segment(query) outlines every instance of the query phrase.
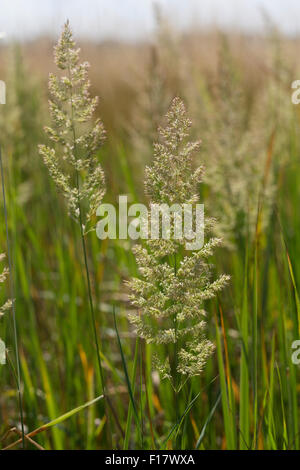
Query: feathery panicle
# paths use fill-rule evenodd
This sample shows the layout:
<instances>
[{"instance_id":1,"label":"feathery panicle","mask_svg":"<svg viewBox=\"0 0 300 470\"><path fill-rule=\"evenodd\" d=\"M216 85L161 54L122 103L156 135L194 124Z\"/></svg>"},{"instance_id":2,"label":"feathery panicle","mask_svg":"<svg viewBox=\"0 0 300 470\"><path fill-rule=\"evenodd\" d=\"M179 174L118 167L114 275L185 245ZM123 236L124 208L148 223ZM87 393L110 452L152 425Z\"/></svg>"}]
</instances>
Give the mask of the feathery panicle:
<instances>
[{"instance_id":1,"label":"feathery panicle","mask_svg":"<svg viewBox=\"0 0 300 470\"><path fill-rule=\"evenodd\" d=\"M171 355L169 354L162 360L156 354L155 365L163 378L169 378L177 390L181 385L174 380L174 374L180 374L186 378L200 374L214 349L213 345L205 336L205 312L203 308L204 301L214 297L228 282L230 276L222 275L216 281L211 281L211 266L208 261L215 248L221 244L221 239L209 239L200 250L187 253L184 249L184 240L146 240L146 247L136 246L134 250L141 277L132 279L128 284L131 291L130 298L139 313L131 314L129 318L135 328L137 335L151 343L158 345L176 344L178 352L171 367ZM182 204L197 202L197 186L201 179L203 168L193 171L192 156L199 147L199 142L192 143L186 142L191 124L187 116L183 102L175 97L166 116L167 126L159 129L160 143L156 143L154 147L155 156L153 166L146 170L145 189L152 203Z\"/></svg>"},{"instance_id":2,"label":"feathery panicle","mask_svg":"<svg viewBox=\"0 0 300 470\"><path fill-rule=\"evenodd\" d=\"M98 101L97 97L92 98L89 93L90 83L88 79L89 62L79 63L79 49L76 48L68 21L64 27L62 34L56 47L54 55L56 65L63 72L60 77L50 73L49 82L49 90L52 98L49 102L49 109L54 127L46 127L45 131L54 144L58 144L59 151L50 146L40 145L39 150L49 170L50 174L58 188L66 198L70 215L78 221L80 217L80 205L86 206L86 215L84 224L90 221L101 201L105 192L105 181L103 172L96 155L105 138L105 131L101 120L97 119L92 129L88 125L96 108Z\"/></svg>"},{"instance_id":3,"label":"feathery panicle","mask_svg":"<svg viewBox=\"0 0 300 470\"><path fill-rule=\"evenodd\" d=\"M4 341L0 338L0 365L1 365L5 364L6 360L6 349ZM7 311L11 308L12 304L12 300L8 299L0 308L0 319L2 318ZM0 275L0 283L4 283L8 276L9 272L8 268L5 267ZM0 255L0 261L3 261L5 258L5 254L3 253L1 254Z\"/></svg>"},{"instance_id":4,"label":"feathery panicle","mask_svg":"<svg viewBox=\"0 0 300 470\"><path fill-rule=\"evenodd\" d=\"M261 194L264 194L264 208L262 221L263 227L267 226L270 208L274 197L274 187L271 174L268 180L264 182L264 176L266 161L266 145L270 134L265 123L257 126L257 116L264 115L256 109L261 103L252 103L253 110L247 106L247 98L239 72L234 61L228 44L224 39L220 55L219 92L216 97L215 120L209 119L210 126L207 138L210 143L206 157L206 182L211 192L211 203L208 208L220 220L215 232L216 236L222 236L228 248L233 249L241 238L254 235L256 229L257 211Z\"/></svg>"},{"instance_id":5,"label":"feathery panicle","mask_svg":"<svg viewBox=\"0 0 300 470\"><path fill-rule=\"evenodd\" d=\"M193 172L192 167L192 159L193 153L199 149L200 142L191 142L185 143L186 138L188 137L191 124L190 120L186 115L184 104L179 98L175 98L166 116L167 124L166 128L159 128L159 135L162 141L154 144L154 158L153 167L146 167L146 177L145 184L146 192L150 198L152 203L166 203L170 205L174 203L182 204L185 203L192 203L197 201L197 185L201 180L203 170L202 166Z\"/></svg>"},{"instance_id":6,"label":"feathery panicle","mask_svg":"<svg viewBox=\"0 0 300 470\"><path fill-rule=\"evenodd\" d=\"M252 99L247 95L243 81L243 72L235 59L226 36L220 35L220 50L218 60L218 72L216 82L214 87L207 86L206 92L200 93L193 88L187 89L191 94L189 98L195 116L199 125L203 127L205 144L202 153L201 160L205 166L204 182L209 189L209 198L206 205L206 212L213 215L218 221L214 229L215 236L222 237L226 247L233 251L245 237L254 235L256 228L258 204L263 201L263 208L261 222L263 228L267 226L275 192L274 179L271 172L265 181L266 158L270 137L274 128L273 117L266 117L266 110L270 111L270 106L264 101L263 96L259 94L257 99ZM273 97L273 105L278 109L278 96ZM282 125L289 121L282 118L282 107L280 107ZM285 96L284 103L288 107L289 101ZM276 77L278 71L276 67Z\"/></svg>"}]
</instances>

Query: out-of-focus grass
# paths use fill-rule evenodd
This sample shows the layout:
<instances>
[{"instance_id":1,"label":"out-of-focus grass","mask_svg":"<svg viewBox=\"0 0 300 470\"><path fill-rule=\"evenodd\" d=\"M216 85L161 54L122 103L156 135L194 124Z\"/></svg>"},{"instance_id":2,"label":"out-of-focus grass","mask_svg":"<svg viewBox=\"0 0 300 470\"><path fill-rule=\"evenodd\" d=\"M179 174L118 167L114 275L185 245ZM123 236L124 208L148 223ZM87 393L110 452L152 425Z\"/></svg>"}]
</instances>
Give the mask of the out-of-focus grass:
<instances>
[{"instance_id":1,"label":"out-of-focus grass","mask_svg":"<svg viewBox=\"0 0 300 470\"><path fill-rule=\"evenodd\" d=\"M113 411L109 407L107 418L103 400L36 436L36 442L48 449L72 448L143 448L179 447L191 449L198 444L200 449L299 449L299 367L291 362L291 343L299 337L300 228L299 111L290 102L290 77L296 72L293 61L296 41L281 40L281 47L289 53L286 73L277 67L269 51L276 46L261 38L230 37L230 49L243 73L242 86L249 99L249 114L252 100L261 101L260 116L253 116L274 134L274 147L260 149L267 155L277 191L267 225L262 227L259 223L254 237L243 235L236 250L220 249L215 259L216 271L231 273L231 285L217 302L207 302L209 337L216 343L216 353L209 362L201 378L193 378L182 390L176 411L170 385L152 372L151 355L153 346L142 344L134 337L126 316L130 307L123 281L137 274L130 241L100 241L93 232L86 237L98 331L102 333L104 376ZM26 45L23 51L15 49L4 71L8 87L8 103L1 110L1 140L5 162L5 172L16 294L16 305L24 392L23 397L26 428L29 432L100 395L84 279L80 240L77 228L67 216L63 203L51 182L35 147L43 140L41 129L45 123L46 77L51 68L51 46L48 42ZM141 153L136 161L134 135L143 123L140 117L152 119L149 107L145 116L139 106L145 93L153 93L147 72L147 62L154 59L148 46L84 45L83 50L92 65L92 84L102 99L100 111L109 133L107 144L99 155L105 171L108 190L105 200L116 203L117 194L128 194L130 201L143 201L143 185L139 174L147 157ZM218 35L185 37L175 51L186 56L181 70L172 70L181 79L168 81L167 70L160 63L157 72L163 90L185 97L194 118L193 126L200 137L207 121L217 119L217 107L209 107L213 89L217 81ZM10 367L0 368L0 434L19 423L16 389ZM0 324L9 349L14 349L10 321ZM0 231L1 251L5 251L5 229L3 216ZM119 338L114 327L113 308L115 304ZM209 188L203 190L204 201L210 197ZM264 211L263 194L257 210ZM180 425L174 428L176 416L182 417ZM204 142L205 150L209 149L209 142ZM279 97L283 108L275 100Z\"/></svg>"}]
</instances>

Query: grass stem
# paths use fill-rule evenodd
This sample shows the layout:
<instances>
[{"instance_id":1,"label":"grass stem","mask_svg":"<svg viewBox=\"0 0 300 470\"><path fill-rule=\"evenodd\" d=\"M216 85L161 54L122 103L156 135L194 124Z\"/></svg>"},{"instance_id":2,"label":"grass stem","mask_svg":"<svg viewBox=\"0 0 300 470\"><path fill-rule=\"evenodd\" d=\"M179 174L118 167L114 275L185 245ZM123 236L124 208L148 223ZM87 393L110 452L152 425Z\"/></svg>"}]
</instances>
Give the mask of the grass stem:
<instances>
[{"instance_id":1,"label":"grass stem","mask_svg":"<svg viewBox=\"0 0 300 470\"><path fill-rule=\"evenodd\" d=\"M24 419L23 412L22 394L21 387L21 375L20 362L18 341L17 324L15 302L15 298L13 277L12 264L8 226L7 208L6 201L5 190L4 175L2 157L2 150L0 146L0 158L1 174L2 188L4 209L5 219L6 235L7 249L8 259L10 278L10 295L12 302L13 333L15 350L16 364L16 375L18 398L19 408L21 427L22 440L22 444L23 450L25 447Z\"/></svg>"}]
</instances>

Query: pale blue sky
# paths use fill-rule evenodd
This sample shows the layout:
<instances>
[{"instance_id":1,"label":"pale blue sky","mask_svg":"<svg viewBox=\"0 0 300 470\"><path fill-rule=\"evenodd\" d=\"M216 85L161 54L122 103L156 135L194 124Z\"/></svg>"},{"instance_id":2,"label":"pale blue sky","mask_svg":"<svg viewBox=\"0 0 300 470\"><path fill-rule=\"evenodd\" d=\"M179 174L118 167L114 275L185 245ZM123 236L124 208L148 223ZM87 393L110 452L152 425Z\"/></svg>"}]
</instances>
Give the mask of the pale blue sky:
<instances>
[{"instance_id":1,"label":"pale blue sky","mask_svg":"<svg viewBox=\"0 0 300 470\"><path fill-rule=\"evenodd\" d=\"M8 38L15 37L22 39L30 37L35 37L41 34L50 34L57 35L64 21L69 18L77 35L86 36L92 39L119 39L134 40L149 36L155 27L153 12L153 0L1 0L0 19L0 31L6 31ZM300 32L300 0L156 0L163 12L168 15L176 26L181 29L211 24L227 27L232 25L236 28L248 30L260 30L263 26L262 9L266 10L275 23L285 32L294 34Z\"/></svg>"}]
</instances>

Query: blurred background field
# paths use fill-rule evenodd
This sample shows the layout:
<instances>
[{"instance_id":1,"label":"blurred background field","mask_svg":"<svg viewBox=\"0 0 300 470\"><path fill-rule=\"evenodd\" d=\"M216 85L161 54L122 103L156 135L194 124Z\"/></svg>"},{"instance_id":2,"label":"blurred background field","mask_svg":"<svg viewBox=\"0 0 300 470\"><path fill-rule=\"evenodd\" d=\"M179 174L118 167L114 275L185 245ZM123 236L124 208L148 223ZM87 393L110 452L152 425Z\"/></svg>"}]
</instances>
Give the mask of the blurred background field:
<instances>
[{"instance_id":1,"label":"blurred background field","mask_svg":"<svg viewBox=\"0 0 300 470\"><path fill-rule=\"evenodd\" d=\"M192 136L203 141L196 164L205 164L207 174L199 192L209 215L217 218L224 243L213 260L216 272L231 274L231 282L216 301L207 302L208 337L216 344L216 351L200 378L193 378L180 394L179 411L184 416L177 438L170 433L176 417L171 386L151 370L152 347L137 340L127 319L131 309L124 281L138 274L130 241L112 240L101 242L93 232L87 236L89 263L106 386L113 410L100 402L37 436L35 441L47 449L159 448L242 449L300 449L299 406L300 366L292 363L292 342L300 338L300 303L297 291L300 280L300 133L300 107L291 103L291 83L300 77L299 62L300 37L263 11L261 28L194 24L187 28L176 28L163 6L151 7L153 29L148 36L124 39L84 34L87 28L78 37L72 18L76 7L69 6L71 23L83 60L89 60L92 92L100 97L98 112L107 131L107 139L99 155L106 177L107 189L104 202L116 203L119 194L127 194L131 202L145 202L143 179L145 165L150 164L157 128L175 95L184 100L193 123ZM47 82L49 72L54 71L53 48L56 38L47 31L38 30L31 36L8 35L0 47L0 77L7 85L7 104L0 107L0 138L4 167L10 240L11 244L23 389L24 421L28 432L101 394L90 325L80 237L77 227L67 215L64 202L56 190L37 150L38 144L46 142L43 126L49 123ZM11 366L0 366L0 435L20 423L16 388ZM116 308L118 329L142 429L135 422L113 317L113 304ZM5 339L11 359L15 363L11 317L1 319L0 337ZM1 201L0 252L7 251L3 206ZM66 18L57 16L54 30L59 31ZM0 293L3 301L9 296L8 288ZM1 443L3 447L13 441L11 435ZM88 25L88 18L83 16L82 22ZM296 3L291 2L291 14Z\"/></svg>"}]
</instances>

